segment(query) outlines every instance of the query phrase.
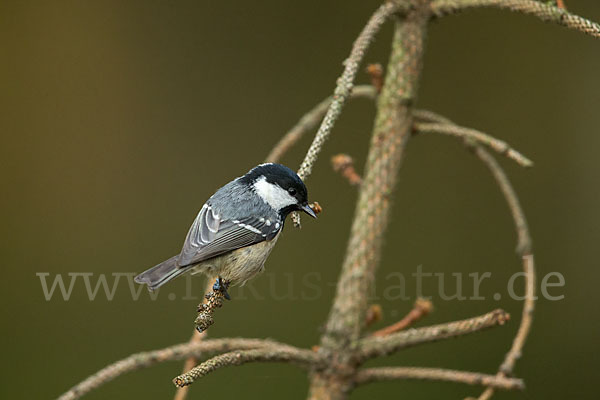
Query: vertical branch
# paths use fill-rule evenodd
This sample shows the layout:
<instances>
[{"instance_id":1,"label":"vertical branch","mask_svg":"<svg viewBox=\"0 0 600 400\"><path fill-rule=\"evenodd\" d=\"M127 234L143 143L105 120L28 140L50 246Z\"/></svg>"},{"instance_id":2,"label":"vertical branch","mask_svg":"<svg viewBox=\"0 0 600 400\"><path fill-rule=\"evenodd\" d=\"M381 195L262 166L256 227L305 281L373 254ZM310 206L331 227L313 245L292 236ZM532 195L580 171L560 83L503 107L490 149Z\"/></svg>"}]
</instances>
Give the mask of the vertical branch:
<instances>
[{"instance_id":1,"label":"vertical branch","mask_svg":"<svg viewBox=\"0 0 600 400\"><path fill-rule=\"evenodd\" d=\"M409 3L414 7L404 16L396 16L392 49L383 88L378 100L377 113L367 161L345 259L337 286L336 296L321 341L320 351L332 360L328 369L313 373L309 395L313 399L345 399L352 386L352 375L356 367L353 350L364 324L368 301L367 297L372 285L381 249L382 239L386 229L390 206L390 197L394 189L398 170L403 156L403 151L411 133L411 109L415 99L420 72L424 38L429 9L427 0L414 0Z\"/></svg>"},{"instance_id":2,"label":"vertical branch","mask_svg":"<svg viewBox=\"0 0 600 400\"><path fill-rule=\"evenodd\" d=\"M347 250L334 302L326 328L323 345L330 348L338 348L358 339L364 320L364 316L367 306L367 295L373 281L375 269L379 258L381 241L386 229L390 204L390 197L394 187L404 148L409 138L412 124L410 110L415 97L420 70L426 19L420 7L406 17L396 21L392 50L384 86L378 100L378 109L366 167Z\"/></svg>"}]
</instances>

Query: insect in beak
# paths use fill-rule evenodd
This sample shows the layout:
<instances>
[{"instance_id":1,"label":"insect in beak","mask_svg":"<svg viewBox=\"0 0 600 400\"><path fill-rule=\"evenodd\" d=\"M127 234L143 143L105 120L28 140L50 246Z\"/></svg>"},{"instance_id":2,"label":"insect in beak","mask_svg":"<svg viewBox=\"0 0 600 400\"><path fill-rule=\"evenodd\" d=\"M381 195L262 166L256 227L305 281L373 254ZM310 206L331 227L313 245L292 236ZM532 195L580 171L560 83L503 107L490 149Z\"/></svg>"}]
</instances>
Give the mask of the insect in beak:
<instances>
[{"instance_id":1,"label":"insect in beak","mask_svg":"<svg viewBox=\"0 0 600 400\"><path fill-rule=\"evenodd\" d=\"M316 213L313 210L308 204L309 203L307 203L300 206L301 210L305 212L307 214L316 219L317 217Z\"/></svg>"}]
</instances>

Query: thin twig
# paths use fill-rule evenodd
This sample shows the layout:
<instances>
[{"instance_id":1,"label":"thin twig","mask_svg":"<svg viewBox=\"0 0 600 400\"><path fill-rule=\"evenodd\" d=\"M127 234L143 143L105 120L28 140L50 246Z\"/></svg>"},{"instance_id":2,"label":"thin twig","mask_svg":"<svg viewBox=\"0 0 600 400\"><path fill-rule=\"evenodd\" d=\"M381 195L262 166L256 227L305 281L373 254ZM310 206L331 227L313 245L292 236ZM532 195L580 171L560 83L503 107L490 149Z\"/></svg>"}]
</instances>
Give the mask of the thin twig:
<instances>
[{"instance_id":1,"label":"thin twig","mask_svg":"<svg viewBox=\"0 0 600 400\"><path fill-rule=\"evenodd\" d=\"M475 147L475 154L489 169L501 190L509 207L514 223L518 238L517 252L521 255L526 284L526 292L520 325L511 347L499 369L498 376L506 376L512 373L517 359L521 357L522 351L531 328L535 306L535 284L536 278L535 274L534 257L531 248L531 238L525 217L516 193L502 168L490 154L481 147ZM480 395L479 400L488 400L494 393L493 388L488 388Z\"/></svg>"},{"instance_id":2,"label":"thin twig","mask_svg":"<svg viewBox=\"0 0 600 400\"><path fill-rule=\"evenodd\" d=\"M432 301L420 298L416 300L414 305L410 312L403 318L399 321L393 324L372 333L372 336L386 336L398 332L407 328L412 325L419 320L430 313L433 309Z\"/></svg>"},{"instance_id":3,"label":"thin twig","mask_svg":"<svg viewBox=\"0 0 600 400\"><path fill-rule=\"evenodd\" d=\"M383 24L391 15L400 10L400 3L390 1L383 4L379 7L371 17L355 41L349 56L344 62L344 70L337 82L332 101L305 157L299 169L298 174L303 181L310 176L314 164L318 157L323 145L330 134L332 129L353 89L355 76L366 51L377 33Z\"/></svg>"},{"instance_id":4,"label":"thin twig","mask_svg":"<svg viewBox=\"0 0 600 400\"><path fill-rule=\"evenodd\" d=\"M416 329L411 329L399 332L386 336L369 336L360 340L357 358L359 362L372 358L391 354L405 348L417 345L465 335L503 324L510 318L509 314L500 309L496 310L480 316L468 319Z\"/></svg>"},{"instance_id":5,"label":"thin twig","mask_svg":"<svg viewBox=\"0 0 600 400\"><path fill-rule=\"evenodd\" d=\"M367 66L366 70L371 80L371 83L378 93L380 93L383 87L384 82L384 78L383 69L382 65L378 63L374 63Z\"/></svg>"},{"instance_id":6,"label":"thin twig","mask_svg":"<svg viewBox=\"0 0 600 400\"><path fill-rule=\"evenodd\" d=\"M533 167L533 162L511 147L507 143L477 130L447 123L414 123L414 130L419 133L435 133L444 134L475 141L488 147L500 154L504 155L524 167Z\"/></svg>"},{"instance_id":7,"label":"thin twig","mask_svg":"<svg viewBox=\"0 0 600 400\"><path fill-rule=\"evenodd\" d=\"M433 14L438 17L459 12L470 8L487 7L494 7L513 11L537 17L543 21L557 24L586 34L596 38L600 38L600 25L584 18L570 13L564 9L538 1L530 0L434 0L431 4L431 9Z\"/></svg>"},{"instance_id":8,"label":"thin twig","mask_svg":"<svg viewBox=\"0 0 600 400\"><path fill-rule=\"evenodd\" d=\"M190 340L190 344L198 343L206 338L207 334L207 330L200 332L196 329L194 329ZM182 372L185 373L192 369L198 362L196 357L191 356L185 360L183 370ZM184 387L182 388L178 388L175 393L174 400L185 400L189 391L189 387ZM208 277L205 293L212 291L213 279Z\"/></svg>"},{"instance_id":9,"label":"thin twig","mask_svg":"<svg viewBox=\"0 0 600 400\"><path fill-rule=\"evenodd\" d=\"M505 172L495 159L484 149L477 146L474 150L475 155L485 164L492 174L505 198L512 216L517 234L517 253L523 256L530 254L532 245L527 222L522 208L518 199L518 197Z\"/></svg>"},{"instance_id":10,"label":"thin twig","mask_svg":"<svg viewBox=\"0 0 600 400\"><path fill-rule=\"evenodd\" d=\"M304 134L313 129L319 124L326 113L333 100L333 96L330 96L315 106L302 117L278 142L273 148L265 160L265 162L279 162L286 152L298 142L302 138ZM376 97L377 93L375 88L370 85L358 85L353 88L349 98L351 99L362 98L372 99Z\"/></svg>"},{"instance_id":11,"label":"thin twig","mask_svg":"<svg viewBox=\"0 0 600 400\"><path fill-rule=\"evenodd\" d=\"M451 120L437 113L428 110L418 109L413 110L413 115L415 119L421 122L430 122L444 124L454 124Z\"/></svg>"},{"instance_id":12,"label":"thin twig","mask_svg":"<svg viewBox=\"0 0 600 400\"><path fill-rule=\"evenodd\" d=\"M285 345L280 345L276 346L270 346L258 349L246 350L239 350L219 355L202 363L188 372L173 379L173 383L179 387L190 385L196 380L222 367L234 365L241 365L250 362L283 362L295 364L302 366L312 366L320 360L317 353L310 350L304 350Z\"/></svg>"},{"instance_id":13,"label":"thin twig","mask_svg":"<svg viewBox=\"0 0 600 400\"><path fill-rule=\"evenodd\" d=\"M474 145L472 141L464 141L467 146L474 149L475 155L487 166L499 187L506 201L512 216L517 236L517 253L521 255L526 284L526 292L520 324L512 345L499 369L498 376L503 377L511 374L517 359L521 356L522 350L531 328L535 304L535 272L531 238L525 216L516 193L503 169L491 155L479 145ZM453 125L452 121L444 117L429 111L420 111L422 119L449 125ZM478 400L488 400L494 394L494 389L489 387L481 395Z\"/></svg>"},{"instance_id":14,"label":"thin twig","mask_svg":"<svg viewBox=\"0 0 600 400\"><path fill-rule=\"evenodd\" d=\"M216 284L207 286L209 287L208 292L204 295L204 299L203 303L199 304L197 309L198 314L194 322L198 331L203 332L207 330L214 322L213 314L217 308L221 308L224 304L224 300L228 299L227 289L229 285L229 282L222 281L219 277Z\"/></svg>"},{"instance_id":15,"label":"thin twig","mask_svg":"<svg viewBox=\"0 0 600 400\"><path fill-rule=\"evenodd\" d=\"M362 181L361 177L356 171L354 167L354 161L350 155L344 154L338 154L332 157L331 161L334 171L340 173L351 185L355 186L359 185Z\"/></svg>"},{"instance_id":16,"label":"thin twig","mask_svg":"<svg viewBox=\"0 0 600 400\"><path fill-rule=\"evenodd\" d=\"M196 357L190 357L185 360L183 370L182 372L185 373L192 369L196 365L198 361ZM207 333L207 331L204 331L201 333L194 329L192 336L189 343L197 343L203 340ZM185 400L185 399L189 390L188 386L183 388L178 388L175 393L174 400Z\"/></svg>"},{"instance_id":17,"label":"thin twig","mask_svg":"<svg viewBox=\"0 0 600 400\"><path fill-rule=\"evenodd\" d=\"M125 358L107 366L87 378L79 383L59 397L58 400L74 400L79 398L89 392L125 373L139 369L146 368L159 363L176 360L181 360L191 357L198 358L204 354L211 353L229 351L237 349L250 349L266 347L281 346L279 342L263 339L225 338L223 339L211 339L193 343L184 343L157 350L150 351L133 354Z\"/></svg>"},{"instance_id":18,"label":"thin twig","mask_svg":"<svg viewBox=\"0 0 600 400\"><path fill-rule=\"evenodd\" d=\"M298 175L302 180L306 180L310 176L312 169L325 142L330 135L334 125L340 115L344 105L351 93L354 85L354 80L365 53L376 34L387 19L403 7L408 5L408 3L393 1L385 1L375 12L371 17L355 41L352 48L350 55L344 62L344 71L337 81L337 85L334 91L333 99L298 171ZM300 226L300 215L296 212L291 215L295 226Z\"/></svg>"},{"instance_id":19,"label":"thin twig","mask_svg":"<svg viewBox=\"0 0 600 400\"><path fill-rule=\"evenodd\" d=\"M378 368L370 368L359 371L355 378L356 385L360 385L374 382L398 380L413 379L462 383L470 385L481 385L505 390L524 389L524 382L520 379L503 377L479 373L435 368L407 367L382 367Z\"/></svg>"},{"instance_id":20,"label":"thin twig","mask_svg":"<svg viewBox=\"0 0 600 400\"><path fill-rule=\"evenodd\" d=\"M366 316L365 319L365 327L368 327L373 324L380 321L383 317L383 310L380 304L371 304L367 310Z\"/></svg>"}]
</instances>

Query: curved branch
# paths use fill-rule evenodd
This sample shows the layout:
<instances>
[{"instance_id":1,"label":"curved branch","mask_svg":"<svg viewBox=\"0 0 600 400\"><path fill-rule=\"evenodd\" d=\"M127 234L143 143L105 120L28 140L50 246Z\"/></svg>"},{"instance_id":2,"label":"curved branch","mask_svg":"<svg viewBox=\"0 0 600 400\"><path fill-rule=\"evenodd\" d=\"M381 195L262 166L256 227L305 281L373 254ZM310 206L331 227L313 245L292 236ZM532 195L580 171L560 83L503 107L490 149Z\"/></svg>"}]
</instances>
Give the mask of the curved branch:
<instances>
[{"instance_id":1,"label":"curved branch","mask_svg":"<svg viewBox=\"0 0 600 400\"><path fill-rule=\"evenodd\" d=\"M517 249L517 253L523 256L531 252L531 238L525 216L515 191L502 168L486 150L475 144L473 142L465 141L466 146L473 149L476 155L488 168L492 174L501 190L507 202L514 222L518 238ZM415 110L415 118L423 121L432 122L444 127L443 131L450 131L457 128L461 128L448 118L428 110ZM490 136L486 135L492 140L504 143ZM463 129L471 130L468 127ZM414 124L418 127L420 124ZM454 136L461 137L458 134Z\"/></svg>"},{"instance_id":2,"label":"curved branch","mask_svg":"<svg viewBox=\"0 0 600 400\"><path fill-rule=\"evenodd\" d=\"M502 9L506 9L537 17L543 21L560 25L586 34L596 38L600 38L600 25L584 18L570 13L564 9L537 1L531 0L434 0L431 4L431 9L433 14L438 17L459 12L470 8L487 7L494 7Z\"/></svg>"},{"instance_id":3,"label":"curved branch","mask_svg":"<svg viewBox=\"0 0 600 400\"><path fill-rule=\"evenodd\" d=\"M454 124L451 120L441 115L431 111L427 110L419 109L414 109L413 114L414 118L422 122L429 122L445 124Z\"/></svg>"},{"instance_id":4,"label":"curved branch","mask_svg":"<svg viewBox=\"0 0 600 400\"><path fill-rule=\"evenodd\" d=\"M481 385L505 390L524 389L524 382L520 379L484 374L480 373L454 370L433 368L409 367L381 367L365 369L358 372L355 378L356 385L360 385L375 382L410 379L453 382L471 385Z\"/></svg>"},{"instance_id":5,"label":"curved branch","mask_svg":"<svg viewBox=\"0 0 600 400\"><path fill-rule=\"evenodd\" d=\"M526 296L523 305L522 315L520 325L511 347L499 369L499 376L506 376L511 374L517 360L521 356L523 348L530 331L533 320L533 315L535 308L535 284L536 278L535 274L534 257L531 248L531 239L526 220L518 198L508 178L501 167L489 153L480 147L475 147L475 154L489 169L503 193L512 215L518 237L517 251L521 255L526 284ZM487 388L478 399L482 400L489 399L493 394L493 388Z\"/></svg>"},{"instance_id":6,"label":"curved branch","mask_svg":"<svg viewBox=\"0 0 600 400\"><path fill-rule=\"evenodd\" d=\"M302 180L306 180L310 176L312 169L325 142L330 135L334 125L340 115L344 105L352 90L357 71L366 51L376 34L387 19L395 13L399 12L404 8L411 5L407 2L385 1L375 12L371 17L355 41L352 48L350 55L344 62L344 71L337 81L337 85L334 91L333 98L317 132L298 171L298 175ZM300 226L300 217L298 213L294 212L291 216L295 226Z\"/></svg>"},{"instance_id":7,"label":"curved branch","mask_svg":"<svg viewBox=\"0 0 600 400\"><path fill-rule=\"evenodd\" d=\"M474 151L476 156L485 164L492 174L501 191L504 196L510 210L518 237L517 252L523 256L531 252L531 239L526 219L515 191L502 168L492 156L487 151L477 146Z\"/></svg>"},{"instance_id":8,"label":"curved branch","mask_svg":"<svg viewBox=\"0 0 600 400\"><path fill-rule=\"evenodd\" d=\"M444 134L475 141L488 147L500 154L504 155L524 167L532 167L534 163L519 152L510 147L507 143L477 130L456 125L447 123L416 123L413 128L419 133L437 133Z\"/></svg>"},{"instance_id":9,"label":"curved branch","mask_svg":"<svg viewBox=\"0 0 600 400\"><path fill-rule=\"evenodd\" d=\"M288 150L296 144L303 136L307 132L313 129L322 119L326 113L334 98L332 95L315 106L302 117L277 143L266 158L265 162L278 162ZM377 95L375 87L368 85L360 85L353 88L348 99L363 98L374 99Z\"/></svg>"},{"instance_id":10,"label":"curved branch","mask_svg":"<svg viewBox=\"0 0 600 400\"><path fill-rule=\"evenodd\" d=\"M454 322L398 332L387 336L378 337L376 336L369 336L359 341L359 348L357 358L358 363L363 362L371 358L383 356L391 354L405 348L417 345L460 336L480 331L489 328L504 324L510 318L509 314L500 309L498 309L481 316Z\"/></svg>"},{"instance_id":11,"label":"curved branch","mask_svg":"<svg viewBox=\"0 0 600 400\"><path fill-rule=\"evenodd\" d=\"M181 360L191 357L197 358L206 353L211 353L229 351L236 349L249 349L269 346L270 347L283 345L274 341L262 339L226 338L224 339L212 339L199 342L179 344L158 350L136 353L105 367L76 385L59 397L58 400L75 400L104 384L128 372L147 367L163 362L177 360Z\"/></svg>"},{"instance_id":12,"label":"curved branch","mask_svg":"<svg viewBox=\"0 0 600 400\"><path fill-rule=\"evenodd\" d=\"M475 155L487 166L499 187L507 203L514 223L517 236L517 253L521 255L526 284L526 293L520 325L511 347L499 369L498 376L506 376L511 374L517 359L521 356L522 350L531 328L535 306L535 284L536 280L531 238L525 216L515 191L503 169L489 153L479 145L475 145L471 142L465 141L466 146L474 149ZM421 111L421 118L425 120L455 126L453 122L446 118L430 111ZM487 400L493 395L494 389L490 387L480 395L479 400Z\"/></svg>"},{"instance_id":13,"label":"curved branch","mask_svg":"<svg viewBox=\"0 0 600 400\"><path fill-rule=\"evenodd\" d=\"M313 166L324 143L329 136L334 125L341 112L344 105L352 90L354 80L360 64L366 51L371 43L374 37L388 17L402 9L399 3L390 1L383 4L377 9L354 42L350 55L344 62L344 71L338 80L333 96L333 100L330 104L324 118L306 155L299 169L298 174L303 181L311 174Z\"/></svg>"},{"instance_id":14,"label":"curved branch","mask_svg":"<svg viewBox=\"0 0 600 400\"><path fill-rule=\"evenodd\" d=\"M309 350L304 350L285 345L278 345L276 346L269 346L258 349L233 351L228 353L219 355L202 363L191 370L173 379L173 383L178 387L183 387L191 384L196 380L222 367L233 365L241 365L250 362L283 362L295 364L302 366L312 366L320 360L316 352Z\"/></svg>"}]
</instances>

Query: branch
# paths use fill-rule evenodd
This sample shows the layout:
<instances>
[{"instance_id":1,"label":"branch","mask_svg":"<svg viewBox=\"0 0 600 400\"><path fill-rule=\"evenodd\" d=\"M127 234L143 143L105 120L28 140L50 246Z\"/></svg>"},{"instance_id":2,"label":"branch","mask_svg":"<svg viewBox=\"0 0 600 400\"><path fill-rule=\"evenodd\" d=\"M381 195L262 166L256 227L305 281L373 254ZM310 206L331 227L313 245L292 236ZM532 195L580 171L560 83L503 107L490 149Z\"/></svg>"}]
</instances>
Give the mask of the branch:
<instances>
[{"instance_id":1,"label":"branch","mask_svg":"<svg viewBox=\"0 0 600 400\"><path fill-rule=\"evenodd\" d=\"M360 340L357 358L358 362L363 362L371 358L383 356L391 354L405 348L417 345L460 336L480 331L489 328L504 324L510 318L509 314L500 309L498 309L483 315L468 319L427 327L398 332L387 336L379 337L370 336Z\"/></svg>"},{"instance_id":2,"label":"branch","mask_svg":"<svg viewBox=\"0 0 600 400\"><path fill-rule=\"evenodd\" d=\"M350 236L340 276L337 283L335 296L321 340L320 353L332 362L328 367L311 375L309 398L313 400L345 400L352 387L351 374L356 366L353 353L364 326L369 294L371 290L380 256L383 239L389 220L390 202L406 144L411 135L412 118L411 111L416 97L421 68L426 28L429 17L429 0L397 1L393 4L409 5L411 9L405 15L394 18L395 25L392 47L383 88L378 97L376 118L353 220ZM328 125L326 116L322 127ZM318 143L318 137L313 143ZM307 157L310 161L310 151Z\"/></svg>"},{"instance_id":3,"label":"branch","mask_svg":"<svg viewBox=\"0 0 600 400\"><path fill-rule=\"evenodd\" d=\"M600 38L600 25L596 23L576 15L570 13L564 9L537 1L531 0L434 0L431 4L431 9L433 14L438 17L459 12L470 8L485 7L494 7L513 11L537 17L543 21L560 25L586 34L596 38Z\"/></svg>"},{"instance_id":4,"label":"branch","mask_svg":"<svg viewBox=\"0 0 600 400\"><path fill-rule=\"evenodd\" d=\"M194 329L192 336L189 342L191 344L198 343L203 340L207 333L207 331L204 331L201 333ZM183 369L183 373L185 373L192 369L198 362L197 358L192 356L193 357L188 357L185 361ZM177 389L176 393L173 400L185 400L189 388L185 387L186 388L181 388Z\"/></svg>"},{"instance_id":5,"label":"branch","mask_svg":"<svg viewBox=\"0 0 600 400\"><path fill-rule=\"evenodd\" d=\"M298 176L304 181L310 176L312 169L325 142L330 135L334 125L340 115L344 105L351 93L354 84L354 80L360 64L368 47L383 24L390 16L408 6L408 2L390 1L385 1L375 12L371 17L355 41L352 48L350 55L344 62L345 67L343 73L337 81L337 85L334 91L333 99L298 171ZM293 212L292 217L295 226L300 226L300 218L298 212Z\"/></svg>"},{"instance_id":6,"label":"branch","mask_svg":"<svg viewBox=\"0 0 600 400\"><path fill-rule=\"evenodd\" d=\"M534 258L531 248L531 239L526 220L518 198L508 178L501 167L491 155L480 147L475 147L475 154L489 169L503 193L512 215L518 237L517 252L521 254L526 283L526 297L524 302L520 325L511 347L499 369L499 376L506 376L511 374L517 360L521 356L523 348L530 331L533 319L533 315L535 308L535 284L536 278L535 273ZM478 399L480 400L488 400L492 396L494 392L493 388L487 388Z\"/></svg>"},{"instance_id":7,"label":"branch","mask_svg":"<svg viewBox=\"0 0 600 400\"><path fill-rule=\"evenodd\" d=\"M377 33L385 21L392 15L401 9L399 2L390 2L383 3L371 17L355 41L352 48L350 55L344 62L345 67L343 73L337 81L337 86L334 92L332 101L309 149L299 169L298 174L303 181L310 176L313 166L324 143L329 136L336 121L341 113L342 109L352 90L357 71L366 51Z\"/></svg>"},{"instance_id":8,"label":"branch","mask_svg":"<svg viewBox=\"0 0 600 400\"><path fill-rule=\"evenodd\" d=\"M476 142L484 145L516 162L523 167L532 167L534 163L519 152L510 147L507 143L477 130L459 126L454 124L444 123L416 123L414 126L415 131L419 133L437 133L449 135Z\"/></svg>"},{"instance_id":9,"label":"branch","mask_svg":"<svg viewBox=\"0 0 600 400\"><path fill-rule=\"evenodd\" d=\"M454 124L451 120L441 115L431 111L419 109L414 109L413 114L414 118L422 122L431 122L443 124Z\"/></svg>"},{"instance_id":10,"label":"branch","mask_svg":"<svg viewBox=\"0 0 600 400\"><path fill-rule=\"evenodd\" d=\"M521 256L526 283L526 297L524 302L520 325L512 345L499 369L498 376L503 377L511 374L517 359L521 356L522 350L531 328L535 304L535 278L534 258L531 249L532 245L531 238L525 216L515 191L503 169L491 155L479 145L475 145L471 142L465 141L466 146L474 149L475 155L487 166L504 196L512 216L518 240L517 245L517 253ZM444 117L429 111L422 111L420 116L426 120L454 126L453 122ZM483 392L478 400L488 400L494 394L494 389L490 387Z\"/></svg>"},{"instance_id":11,"label":"branch","mask_svg":"<svg viewBox=\"0 0 600 400\"><path fill-rule=\"evenodd\" d=\"M418 298L415 302L412 310L403 318L399 321L391 325L379 330L372 333L372 336L386 336L396 332L402 331L412 325L419 320L430 313L433 309L433 305L431 301L426 299Z\"/></svg>"},{"instance_id":12,"label":"branch","mask_svg":"<svg viewBox=\"0 0 600 400\"><path fill-rule=\"evenodd\" d=\"M465 145L469 148L473 149L476 155L488 168L492 174L501 190L508 204L518 237L517 252L522 256L531 252L531 238L525 216L515 191L502 168L487 151L472 142L464 141ZM455 127L472 131L468 128L462 128L458 126L451 120L434 112L426 110L415 110L414 114L416 118L422 121L432 122L437 124L446 126L443 130L448 131L453 130ZM484 135L496 142L505 143L490 136ZM460 137L458 134L454 136Z\"/></svg>"},{"instance_id":13,"label":"branch","mask_svg":"<svg viewBox=\"0 0 600 400\"><path fill-rule=\"evenodd\" d=\"M277 143L266 158L265 162L278 162L289 149L295 145L303 136L307 132L315 128L324 116L332 102L334 97L330 96L315 106L300 119ZM349 97L350 99L363 98L368 98L372 99L376 97L376 89L370 85L361 85L353 88Z\"/></svg>"},{"instance_id":14,"label":"branch","mask_svg":"<svg viewBox=\"0 0 600 400\"><path fill-rule=\"evenodd\" d=\"M224 338L226 339L214 339L191 343L185 343L172 346L163 349L138 353L134 354L107 366L76 385L57 399L60 400L75 400L106 383L111 381L119 376L131 371L149 367L162 362L177 360L181 360L191 357L197 358L206 353L211 353L227 351L231 351L237 349L250 349L262 347L282 346L278 342L262 339Z\"/></svg>"},{"instance_id":15,"label":"branch","mask_svg":"<svg viewBox=\"0 0 600 400\"><path fill-rule=\"evenodd\" d=\"M354 161L350 155L344 154L337 154L331 158L332 168L333 166L334 171L340 173L351 185L356 186L361 185L362 179L356 171L354 167Z\"/></svg>"},{"instance_id":16,"label":"branch","mask_svg":"<svg viewBox=\"0 0 600 400\"><path fill-rule=\"evenodd\" d=\"M424 1L419 1L414 11L403 19L397 18L390 58L384 86L378 98L378 110L366 165L342 270L338 282L334 301L322 340L322 346L331 349L345 347L359 339L368 305L368 294L372 285L381 250L382 239L386 231L390 206L390 197L394 189L405 146L410 137L412 121L411 114L411 105L416 97L417 83L421 68L421 59L423 48L424 31L428 17Z\"/></svg>"},{"instance_id":17,"label":"branch","mask_svg":"<svg viewBox=\"0 0 600 400\"><path fill-rule=\"evenodd\" d=\"M531 238L529 232L528 225L516 193L503 169L489 153L480 147L475 147L475 155L485 164L492 174L501 191L504 196L511 213L517 234L518 239L517 252L523 256L531 252Z\"/></svg>"},{"instance_id":18,"label":"branch","mask_svg":"<svg viewBox=\"0 0 600 400\"><path fill-rule=\"evenodd\" d=\"M285 345L279 345L275 346L268 346L263 348L250 350L239 350L219 355L197 366L188 372L173 379L173 383L178 387L183 387L191 384L196 380L222 367L233 365L241 365L250 362L283 362L295 364L302 366L312 366L317 363L320 359L316 353L310 350L304 350Z\"/></svg>"},{"instance_id":19,"label":"branch","mask_svg":"<svg viewBox=\"0 0 600 400\"><path fill-rule=\"evenodd\" d=\"M205 339L207 335L207 331L200 332L196 329L194 329L190 340L190 344L197 343ZM184 365L183 369L183 373L187 372L193 368L197 363L198 361L196 357L191 356L186 359ZM178 388L174 397L174 400L185 400L187 396L189 390L188 386L183 388ZM207 286L204 293L209 293L212 289L213 281L212 277L207 279ZM204 304L208 299L204 298Z\"/></svg>"},{"instance_id":20,"label":"branch","mask_svg":"<svg viewBox=\"0 0 600 400\"><path fill-rule=\"evenodd\" d=\"M379 368L371 368L359 371L355 378L356 385L360 385L375 382L397 380L413 379L462 383L470 385L481 385L505 390L524 389L524 382L520 379L497 376L479 373L453 370L432 368L408 367L381 367Z\"/></svg>"},{"instance_id":21,"label":"branch","mask_svg":"<svg viewBox=\"0 0 600 400\"><path fill-rule=\"evenodd\" d=\"M375 89L377 93L380 93L383 87L384 81L384 73L382 65L377 63L367 65L366 71L369 76L371 80L371 83Z\"/></svg>"}]
</instances>

